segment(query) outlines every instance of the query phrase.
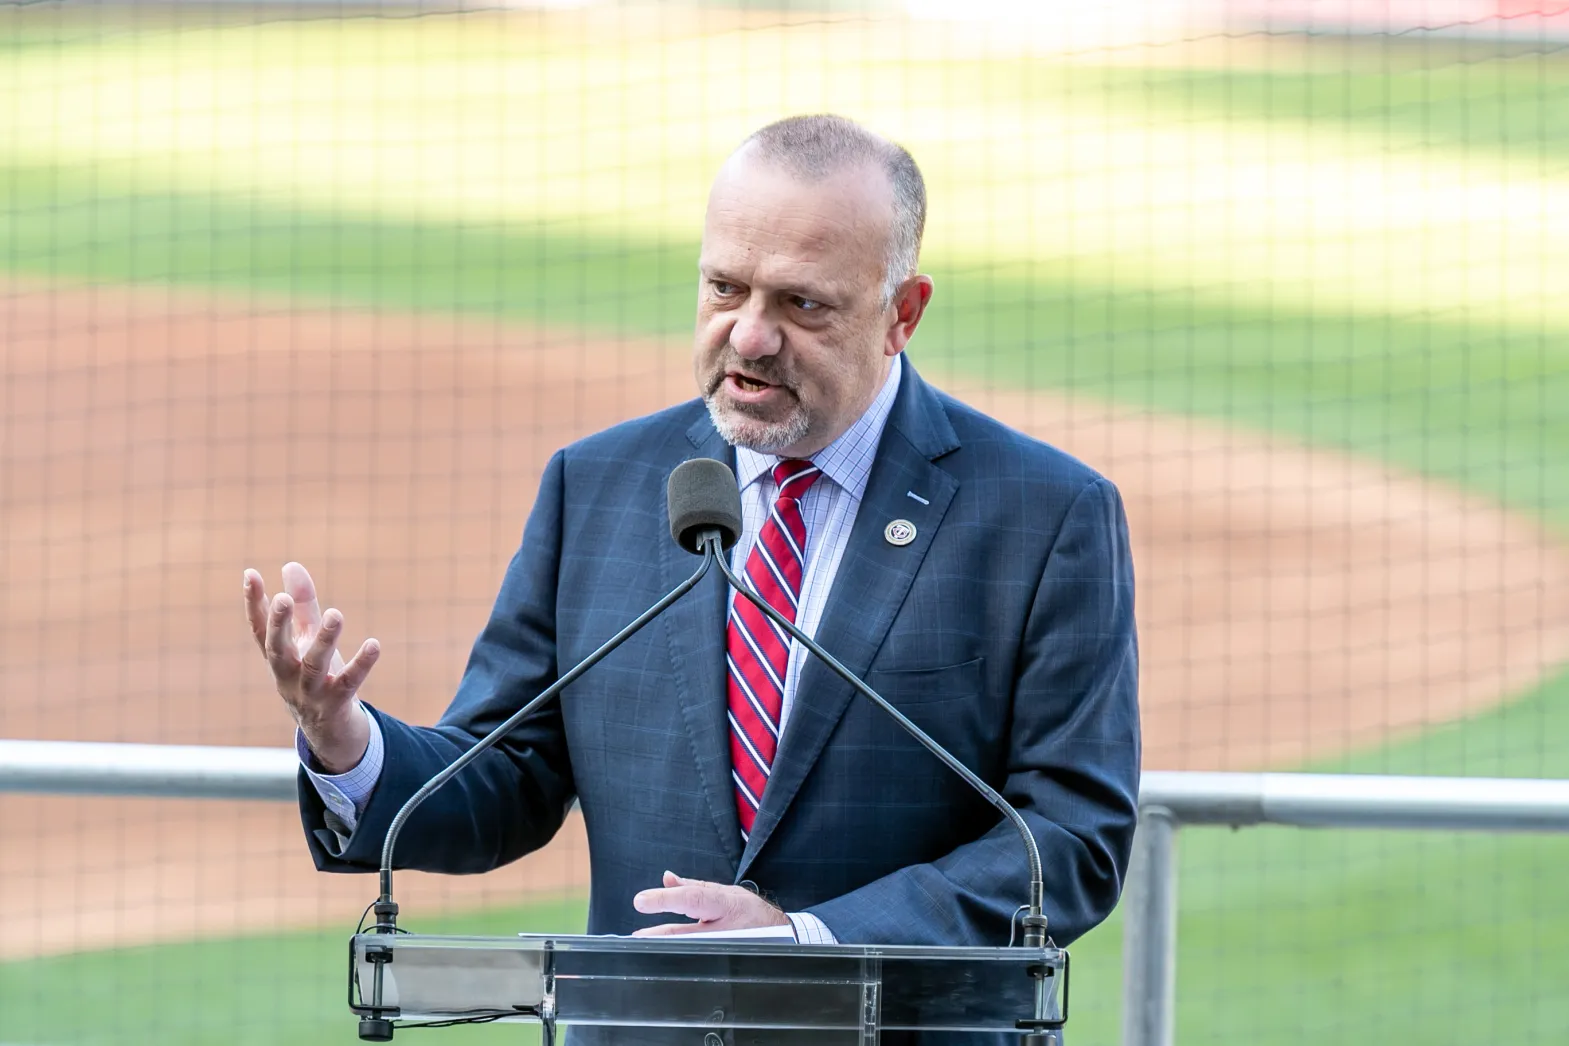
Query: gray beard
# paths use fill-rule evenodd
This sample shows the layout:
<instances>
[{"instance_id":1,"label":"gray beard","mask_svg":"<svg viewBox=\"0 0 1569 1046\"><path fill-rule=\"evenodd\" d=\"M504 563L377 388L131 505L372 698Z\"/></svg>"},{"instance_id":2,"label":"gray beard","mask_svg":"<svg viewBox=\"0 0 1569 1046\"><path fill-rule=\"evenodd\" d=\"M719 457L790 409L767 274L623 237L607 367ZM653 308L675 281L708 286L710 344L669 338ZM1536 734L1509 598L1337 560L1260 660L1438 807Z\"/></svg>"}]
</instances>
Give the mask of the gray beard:
<instances>
[{"instance_id":1,"label":"gray beard","mask_svg":"<svg viewBox=\"0 0 1569 1046\"><path fill-rule=\"evenodd\" d=\"M743 447L759 453L774 454L805 439L810 430L810 420L806 411L798 406L784 421L768 423L751 418L733 408L727 409L720 406L717 393L704 398L712 422L723 439L732 446Z\"/></svg>"}]
</instances>

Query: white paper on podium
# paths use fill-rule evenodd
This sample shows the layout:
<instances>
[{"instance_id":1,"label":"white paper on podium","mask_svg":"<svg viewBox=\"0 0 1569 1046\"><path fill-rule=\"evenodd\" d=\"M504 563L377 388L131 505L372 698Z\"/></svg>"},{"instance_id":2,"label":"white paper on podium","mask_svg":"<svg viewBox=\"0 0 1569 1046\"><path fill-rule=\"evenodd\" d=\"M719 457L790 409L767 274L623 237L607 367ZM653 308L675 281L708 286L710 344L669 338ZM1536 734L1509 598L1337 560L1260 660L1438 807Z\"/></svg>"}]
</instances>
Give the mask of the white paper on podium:
<instances>
[{"instance_id":1,"label":"white paper on podium","mask_svg":"<svg viewBox=\"0 0 1569 1046\"><path fill-rule=\"evenodd\" d=\"M686 933L634 938L634 935L624 935L608 934L599 936L617 939L633 939L653 941L711 940L718 939L744 939L782 941L794 943L795 937L793 927L789 925L772 925L774 926L702 931L691 931ZM519 933L518 936L529 936L529 933Z\"/></svg>"},{"instance_id":2,"label":"white paper on podium","mask_svg":"<svg viewBox=\"0 0 1569 1046\"><path fill-rule=\"evenodd\" d=\"M741 939L795 941L793 927L789 925L774 925L770 926L721 930L698 931L669 935L669 940L720 939Z\"/></svg>"}]
</instances>

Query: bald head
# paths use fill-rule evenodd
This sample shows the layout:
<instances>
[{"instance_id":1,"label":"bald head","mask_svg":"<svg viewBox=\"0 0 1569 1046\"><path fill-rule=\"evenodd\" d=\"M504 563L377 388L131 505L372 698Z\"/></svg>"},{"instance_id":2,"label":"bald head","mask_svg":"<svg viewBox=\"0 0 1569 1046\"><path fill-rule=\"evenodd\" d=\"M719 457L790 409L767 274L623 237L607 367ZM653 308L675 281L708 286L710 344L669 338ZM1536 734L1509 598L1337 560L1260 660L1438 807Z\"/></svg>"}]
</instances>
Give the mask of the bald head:
<instances>
[{"instance_id":1,"label":"bald head","mask_svg":"<svg viewBox=\"0 0 1569 1046\"><path fill-rule=\"evenodd\" d=\"M735 158L762 162L779 168L800 181L816 184L858 168L875 168L887 181L889 209L883 299L890 302L903 282L916 273L927 208L924 180L911 154L902 147L844 117L830 114L816 114L785 118L756 131L737 149Z\"/></svg>"}]
</instances>

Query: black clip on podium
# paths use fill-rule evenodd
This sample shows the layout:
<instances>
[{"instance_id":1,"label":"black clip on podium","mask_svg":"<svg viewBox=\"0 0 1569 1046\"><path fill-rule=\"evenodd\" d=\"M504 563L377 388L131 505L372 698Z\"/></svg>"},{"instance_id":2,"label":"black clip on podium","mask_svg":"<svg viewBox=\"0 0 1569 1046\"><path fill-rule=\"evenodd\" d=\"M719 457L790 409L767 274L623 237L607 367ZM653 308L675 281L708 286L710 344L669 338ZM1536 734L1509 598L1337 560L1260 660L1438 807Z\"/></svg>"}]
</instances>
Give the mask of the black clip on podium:
<instances>
[{"instance_id":1,"label":"black clip on podium","mask_svg":"<svg viewBox=\"0 0 1569 1046\"><path fill-rule=\"evenodd\" d=\"M695 573L418 789L392 819L383 846L374 927L351 938L348 998L363 1041L391 1041L395 1029L498 1022L540 1023L546 1046L554 1046L557 1022L579 1027L703 1029L705 1046L721 1046L721 1031L743 1032L737 1041L842 1046L876 1044L880 1031L1018 1032L1025 1046L1058 1046L1068 1012L1069 955L1047 939L1042 869L1037 844L1019 813L1006 800L736 577L722 555L742 529L736 477L724 462L693 458L672 472L667 494L672 537L703 560ZM404 824L423 800L695 586L716 565L733 588L886 713L997 808L1020 834L1030 869L1029 904L1022 906L1022 947L815 945L732 937L688 939L526 934L502 938L417 935L400 930L392 890L393 851Z\"/></svg>"}]
</instances>

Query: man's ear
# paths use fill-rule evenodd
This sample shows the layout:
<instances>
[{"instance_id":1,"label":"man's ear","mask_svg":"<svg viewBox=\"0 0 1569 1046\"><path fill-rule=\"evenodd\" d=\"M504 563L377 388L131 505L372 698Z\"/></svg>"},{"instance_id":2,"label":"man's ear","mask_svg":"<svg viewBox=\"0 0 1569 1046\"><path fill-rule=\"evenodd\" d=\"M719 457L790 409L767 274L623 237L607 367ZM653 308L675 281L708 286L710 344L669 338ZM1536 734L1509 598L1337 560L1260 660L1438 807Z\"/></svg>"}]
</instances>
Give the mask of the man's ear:
<instances>
[{"instance_id":1,"label":"man's ear","mask_svg":"<svg viewBox=\"0 0 1569 1046\"><path fill-rule=\"evenodd\" d=\"M885 344L885 355L892 356L903 351L913 336L931 299L934 289L933 279L924 273L909 279L903 284L891 303L894 316Z\"/></svg>"}]
</instances>

